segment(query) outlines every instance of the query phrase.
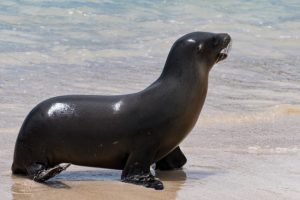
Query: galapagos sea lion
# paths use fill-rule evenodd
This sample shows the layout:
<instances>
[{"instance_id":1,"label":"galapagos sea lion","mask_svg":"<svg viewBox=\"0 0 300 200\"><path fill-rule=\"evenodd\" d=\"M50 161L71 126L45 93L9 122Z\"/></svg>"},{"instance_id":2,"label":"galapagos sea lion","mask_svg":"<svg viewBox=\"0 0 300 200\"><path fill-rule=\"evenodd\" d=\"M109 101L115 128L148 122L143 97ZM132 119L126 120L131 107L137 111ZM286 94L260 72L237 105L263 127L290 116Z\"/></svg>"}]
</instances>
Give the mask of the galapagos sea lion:
<instances>
[{"instance_id":1,"label":"galapagos sea lion","mask_svg":"<svg viewBox=\"0 0 300 200\"><path fill-rule=\"evenodd\" d=\"M12 169L13 174L24 174L36 181L43 182L59 173L67 168L70 164L62 165L62 163L122 170L121 181L158 189L163 189L163 183L150 173L150 167L153 163L157 163L157 169L170 169L180 167L186 162L185 157L178 146L195 125L205 100L207 92L209 71L214 64L226 58L231 39L228 34L219 34L204 32L194 32L185 35L177 40L171 48L162 73L158 79L144 90L133 94L109 96L91 95L74 95L53 97L42 102L32 109L23 123L16 141Z\"/></svg>"}]
</instances>

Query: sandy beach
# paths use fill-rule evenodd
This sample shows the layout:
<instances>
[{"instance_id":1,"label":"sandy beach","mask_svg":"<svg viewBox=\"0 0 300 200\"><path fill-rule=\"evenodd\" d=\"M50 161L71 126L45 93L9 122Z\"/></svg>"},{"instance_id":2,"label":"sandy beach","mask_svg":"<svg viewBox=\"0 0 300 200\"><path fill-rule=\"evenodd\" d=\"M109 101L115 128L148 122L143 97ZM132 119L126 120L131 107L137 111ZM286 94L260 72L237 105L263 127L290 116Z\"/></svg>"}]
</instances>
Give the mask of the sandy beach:
<instances>
[{"instance_id":1,"label":"sandy beach","mask_svg":"<svg viewBox=\"0 0 300 200\"><path fill-rule=\"evenodd\" d=\"M114 1L31 1L6 1L0 1L0 106L0 200L95 199L115 200L124 199L177 199L230 200L234 199L295 200L300 199L300 61L299 53L300 39L299 1L280 2L266 1L260 3L239 1L219 2L211 2L191 0L187 2L175 1L150 2L146 1L129 1L125 3ZM164 172L156 171L157 176L164 182L165 188L162 192L134 185L122 183L120 179L121 171L106 169L91 168L72 165L69 169L44 184L40 184L23 177L13 176L10 169L12 163L15 141L23 121L32 108L41 101L54 96L72 94L96 94L103 95L126 94L142 90L154 81L160 74L171 46L178 37L193 31L228 32L233 39L233 47L227 59L213 67L210 73L208 95L197 124L180 146L188 160L182 170Z\"/></svg>"}]
</instances>

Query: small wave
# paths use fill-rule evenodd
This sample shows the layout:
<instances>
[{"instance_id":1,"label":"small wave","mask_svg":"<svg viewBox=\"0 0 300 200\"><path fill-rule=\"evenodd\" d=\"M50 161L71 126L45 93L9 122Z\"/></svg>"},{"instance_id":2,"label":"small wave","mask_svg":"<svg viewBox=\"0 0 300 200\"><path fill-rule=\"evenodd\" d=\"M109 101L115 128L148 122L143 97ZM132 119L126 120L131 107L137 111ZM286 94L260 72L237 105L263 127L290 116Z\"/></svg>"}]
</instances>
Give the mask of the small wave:
<instances>
[{"instance_id":1,"label":"small wave","mask_svg":"<svg viewBox=\"0 0 300 200\"><path fill-rule=\"evenodd\" d=\"M225 113L217 114L206 116L204 116L200 119L202 124L203 123L208 125L210 124L221 123L219 124L230 123L246 123L265 122L269 122L279 118L294 115L300 115L300 105L282 104L283 105L278 105L271 107L264 111L258 112L233 113Z\"/></svg>"},{"instance_id":2,"label":"small wave","mask_svg":"<svg viewBox=\"0 0 300 200\"><path fill-rule=\"evenodd\" d=\"M18 130L20 129L16 128L0 128L0 133L18 133Z\"/></svg>"},{"instance_id":3,"label":"small wave","mask_svg":"<svg viewBox=\"0 0 300 200\"><path fill-rule=\"evenodd\" d=\"M298 147L289 147L291 148L283 147L267 148L263 148L259 146L250 146L249 148L248 146L247 152L251 154L263 154L267 153L276 154L283 154L294 153L298 153L300 150Z\"/></svg>"}]
</instances>

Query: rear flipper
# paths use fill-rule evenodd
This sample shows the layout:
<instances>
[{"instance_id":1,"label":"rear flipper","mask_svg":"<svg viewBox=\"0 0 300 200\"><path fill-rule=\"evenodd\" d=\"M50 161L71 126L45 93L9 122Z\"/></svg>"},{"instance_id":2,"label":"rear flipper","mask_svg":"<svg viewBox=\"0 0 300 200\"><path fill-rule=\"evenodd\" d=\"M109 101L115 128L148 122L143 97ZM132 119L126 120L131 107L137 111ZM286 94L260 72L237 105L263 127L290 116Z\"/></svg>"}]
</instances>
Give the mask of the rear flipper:
<instances>
[{"instance_id":1,"label":"rear flipper","mask_svg":"<svg viewBox=\"0 0 300 200\"><path fill-rule=\"evenodd\" d=\"M171 152L166 156L157 162L156 163L156 169L163 170L169 170L178 169L182 167L187 161L186 157L185 156L179 147L178 145L172 152Z\"/></svg>"},{"instance_id":2,"label":"rear flipper","mask_svg":"<svg viewBox=\"0 0 300 200\"><path fill-rule=\"evenodd\" d=\"M35 181L40 182L44 182L49 179L60 173L69 167L72 164L57 165L51 168L46 169L46 168L44 165L35 163L29 167L26 168L28 173L29 177Z\"/></svg>"}]
</instances>

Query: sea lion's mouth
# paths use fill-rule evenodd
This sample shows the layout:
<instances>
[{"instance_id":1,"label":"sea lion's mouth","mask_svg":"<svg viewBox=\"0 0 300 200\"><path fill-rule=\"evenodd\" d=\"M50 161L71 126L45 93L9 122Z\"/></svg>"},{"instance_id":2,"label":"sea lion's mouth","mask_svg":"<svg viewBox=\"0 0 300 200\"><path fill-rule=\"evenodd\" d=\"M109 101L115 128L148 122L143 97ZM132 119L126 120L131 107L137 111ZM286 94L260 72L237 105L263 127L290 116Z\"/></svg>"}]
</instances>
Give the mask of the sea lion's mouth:
<instances>
[{"instance_id":1,"label":"sea lion's mouth","mask_svg":"<svg viewBox=\"0 0 300 200\"><path fill-rule=\"evenodd\" d=\"M230 37L228 37L224 39L224 42L222 50L221 50L219 54L218 52L218 56L216 62L217 63L227 58L232 45L232 41L231 41Z\"/></svg>"},{"instance_id":2,"label":"sea lion's mouth","mask_svg":"<svg viewBox=\"0 0 300 200\"><path fill-rule=\"evenodd\" d=\"M228 56L228 52L227 48L222 49L221 51L218 55L218 57L217 62L218 62L227 58Z\"/></svg>"}]
</instances>

